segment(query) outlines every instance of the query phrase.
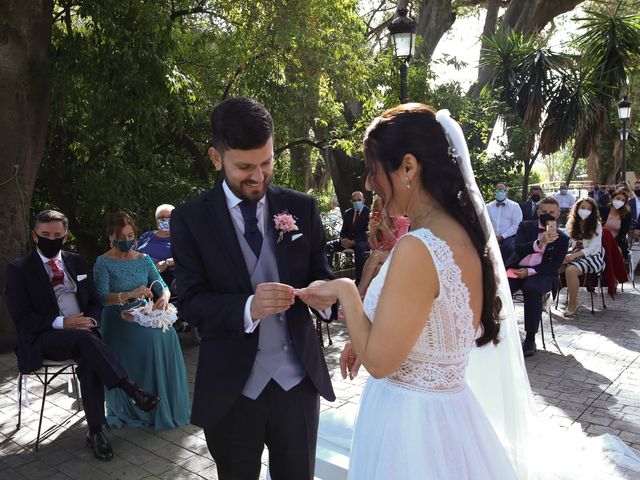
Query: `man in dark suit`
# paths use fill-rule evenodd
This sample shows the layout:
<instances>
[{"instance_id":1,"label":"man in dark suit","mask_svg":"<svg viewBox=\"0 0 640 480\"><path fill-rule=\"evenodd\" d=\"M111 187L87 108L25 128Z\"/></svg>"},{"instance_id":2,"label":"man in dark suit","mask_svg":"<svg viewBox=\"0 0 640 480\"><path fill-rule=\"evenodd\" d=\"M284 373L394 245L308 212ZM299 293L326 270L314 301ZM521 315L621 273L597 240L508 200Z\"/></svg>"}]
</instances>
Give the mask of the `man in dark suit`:
<instances>
[{"instance_id":1,"label":"man in dark suit","mask_svg":"<svg viewBox=\"0 0 640 480\"><path fill-rule=\"evenodd\" d=\"M353 208L347 209L343 217L343 222L340 234L338 239L328 242L326 249L330 265L333 254L350 248L354 250L355 264L355 283L359 284L362 272L366 259L366 253L371 250L368 241L368 229L370 214L370 209L364 203L364 197L363 193L359 191L352 192L351 200Z\"/></svg>"},{"instance_id":2,"label":"man in dark suit","mask_svg":"<svg viewBox=\"0 0 640 480\"><path fill-rule=\"evenodd\" d=\"M59 361L74 359L78 365L77 369L88 428L86 443L99 460L112 460L113 449L101 430L105 422L104 411L104 388L120 388L131 397L133 402L144 411L149 411L160 401L157 396L146 393L129 380L115 355L101 339L96 329L100 316L100 306L86 261L83 257L77 254L61 250L67 238L68 219L61 213L47 209L36 216L32 237L37 247L34 251L9 263L6 274L6 295L8 311L15 322L18 336L17 355L20 373L29 373L41 368L44 359Z\"/></svg>"},{"instance_id":3,"label":"man in dark suit","mask_svg":"<svg viewBox=\"0 0 640 480\"><path fill-rule=\"evenodd\" d=\"M538 220L538 205L542 197L542 190L540 186L535 185L530 187L529 194L529 199L525 202L520 205L522 212L523 221Z\"/></svg>"},{"instance_id":4,"label":"man in dark suit","mask_svg":"<svg viewBox=\"0 0 640 480\"><path fill-rule=\"evenodd\" d=\"M198 326L202 340L196 377L191 423L202 427L221 480L256 480L259 476L264 445L268 445L270 474L274 480L313 479L320 395L331 401L335 399L323 354L307 306L294 298L294 289L334 277L324 255L324 233L315 202L305 194L270 185L273 169L273 129L271 115L257 100L241 97L225 100L211 114L213 144L208 153L221 176L213 188L174 210L172 214L172 246L179 297L186 318Z\"/></svg>"},{"instance_id":5,"label":"man in dark suit","mask_svg":"<svg viewBox=\"0 0 640 480\"><path fill-rule=\"evenodd\" d=\"M538 207L539 219L521 222L515 235L515 251L505 264L508 269L509 282L512 294L521 289L524 297L524 309L526 337L523 343L523 353L526 358L536 353L535 336L538 330L543 308L543 296L558 288L558 273L567 253L569 242L567 235L561 231L547 232L546 225L548 221L558 219L560 215L559 203L554 198L548 197L541 201Z\"/></svg>"}]
</instances>

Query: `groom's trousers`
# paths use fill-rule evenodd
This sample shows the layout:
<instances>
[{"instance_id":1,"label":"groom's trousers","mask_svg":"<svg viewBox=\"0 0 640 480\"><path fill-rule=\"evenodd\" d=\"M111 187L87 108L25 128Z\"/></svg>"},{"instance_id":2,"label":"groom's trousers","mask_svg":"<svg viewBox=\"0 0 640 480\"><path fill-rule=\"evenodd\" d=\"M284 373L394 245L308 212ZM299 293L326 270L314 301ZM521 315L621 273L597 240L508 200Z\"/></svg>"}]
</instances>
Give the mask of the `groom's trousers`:
<instances>
[{"instance_id":1,"label":"groom's trousers","mask_svg":"<svg viewBox=\"0 0 640 480\"><path fill-rule=\"evenodd\" d=\"M266 443L269 453L269 469L272 480L312 480L314 476L316 443L319 415L319 394L309 378L305 377L300 383L288 391L284 391L274 380L270 381L260 395L254 400L240 396L231 409L215 427L204 429L205 436L209 450L217 466L219 480L258 480L260 471L262 453Z\"/></svg>"}]
</instances>

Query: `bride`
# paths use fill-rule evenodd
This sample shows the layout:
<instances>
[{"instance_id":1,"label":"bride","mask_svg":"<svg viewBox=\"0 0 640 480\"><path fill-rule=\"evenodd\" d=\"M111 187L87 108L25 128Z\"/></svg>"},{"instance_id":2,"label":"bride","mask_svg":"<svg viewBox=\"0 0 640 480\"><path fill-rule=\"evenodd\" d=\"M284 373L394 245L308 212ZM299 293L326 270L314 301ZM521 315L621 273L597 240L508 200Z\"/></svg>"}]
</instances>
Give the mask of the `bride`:
<instances>
[{"instance_id":1,"label":"bride","mask_svg":"<svg viewBox=\"0 0 640 480\"><path fill-rule=\"evenodd\" d=\"M339 298L352 343L347 345L340 365L353 371L361 361L371 374L363 392L352 444L349 471L349 479L437 479L586 478L606 468L607 458L614 457L617 464L640 471L640 459L619 439L606 435L590 442L579 432L569 432L545 425L537 419L522 357L508 285L499 251L471 168L468 151L459 125L444 111L437 112L422 104L405 104L382 113L367 130L363 144L368 169L367 186L381 196L390 215L409 215L412 230L399 241L369 288L363 304L353 282L343 279L314 284L296 294L314 308L325 308Z\"/></svg>"}]
</instances>

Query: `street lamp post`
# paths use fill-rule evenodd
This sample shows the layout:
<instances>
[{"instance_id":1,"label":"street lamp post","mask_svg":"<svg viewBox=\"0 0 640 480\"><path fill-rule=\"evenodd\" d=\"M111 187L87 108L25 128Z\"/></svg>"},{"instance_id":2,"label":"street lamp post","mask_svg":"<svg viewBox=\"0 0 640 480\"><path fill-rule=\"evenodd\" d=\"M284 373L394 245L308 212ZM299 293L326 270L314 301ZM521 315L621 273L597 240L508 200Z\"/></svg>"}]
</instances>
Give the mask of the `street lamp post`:
<instances>
[{"instance_id":1,"label":"street lamp post","mask_svg":"<svg viewBox=\"0 0 640 480\"><path fill-rule=\"evenodd\" d=\"M397 10L397 14L395 18L388 27L394 49L394 55L400 62L400 75L401 79L400 92L400 103L408 103L407 75L408 71L408 64L415 51L415 42L417 25L415 21L407 15L407 9L402 8Z\"/></svg>"},{"instance_id":2,"label":"street lamp post","mask_svg":"<svg viewBox=\"0 0 640 480\"><path fill-rule=\"evenodd\" d=\"M622 119L622 129L620 133L622 142L622 169L621 180L623 183L626 179L627 166L626 165L626 142L628 135L627 127L627 123L630 117L631 111L631 103L625 98L618 103L618 116L621 121Z\"/></svg>"}]
</instances>

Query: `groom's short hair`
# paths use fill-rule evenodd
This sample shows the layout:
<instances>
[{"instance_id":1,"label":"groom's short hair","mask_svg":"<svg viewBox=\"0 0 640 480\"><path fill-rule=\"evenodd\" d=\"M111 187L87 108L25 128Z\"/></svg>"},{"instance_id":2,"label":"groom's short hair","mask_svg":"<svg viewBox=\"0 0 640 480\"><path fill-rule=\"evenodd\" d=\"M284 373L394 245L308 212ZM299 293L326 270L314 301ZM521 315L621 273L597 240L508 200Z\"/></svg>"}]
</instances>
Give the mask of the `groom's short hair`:
<instances>
[{"instance_id":1,"label":"groom's short hair","mask_svg":"<svg viewBox=\"0 0 640 480\"><path fill-rule=\"evenodd\" d=\"M254 99L246 97L235 97L223 101L214 108L211 115L212 146L221 154L230 149L250 150L262 147L273 135L273 122L270 113L261 103Z\"/></svg>"}]
</instances>

